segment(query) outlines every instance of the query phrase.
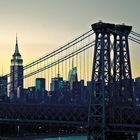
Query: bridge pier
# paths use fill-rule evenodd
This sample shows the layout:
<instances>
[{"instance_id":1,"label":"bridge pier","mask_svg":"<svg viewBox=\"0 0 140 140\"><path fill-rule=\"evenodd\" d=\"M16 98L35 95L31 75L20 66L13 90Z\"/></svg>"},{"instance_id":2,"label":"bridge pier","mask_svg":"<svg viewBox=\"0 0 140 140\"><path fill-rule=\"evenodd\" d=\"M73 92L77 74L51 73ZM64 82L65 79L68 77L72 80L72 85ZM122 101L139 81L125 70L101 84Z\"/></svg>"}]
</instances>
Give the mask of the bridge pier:
<instances>
[{"instance_id":1,"label":"bridge pier","mask_svg":"<svg viewBox=\"0 0 140 140\"><path fill-rule=\"evenodd\" d=\"M118 25L107 23L99 22L92 25L92 28L95 33L95 46L93 63L92 76L92 92L90 98L88 118L89 133L88 140L92 140L94 137L94 140L107 140L106 137L106 127L107 129L106 122L106 111L105 106L109 104L122 106L123 105L129 106L133 106L133 86L131 70L129 50L128 41L128 36L131 31L132 27L130 26L122 25ZM114 133L108 135L110 139L108 140L110 140L119 139L125 140L130 139L135 139L135 137L129 133ZM113 41L112 42L111 36L113 37ZM112 119L115 120L115 118Z\"/></svg>"},{"instance_id":2,"label":"bridge pier","mask_svg":"<svg viewBox=\"0 0 140 140\"><path fill-rule=\"evenodd\" d=\"M105 119L106 121L105 114L105 94L106 94L110 91L109 87L107 91L107 89L105 89L110 86L111 70L111 63L110 58L111 48L110 31L108 31L108 28L114 28L115 25L113 24L99 22L92 25L92 28L95 33L96 37L95 42L95 46L93 64L92 75L93 93L91 93L90 102L89 114L88 121L90 130L89 134L88 139L91 140L94 138L96 140L105 140Z\"/></svg>"}]
</instances>

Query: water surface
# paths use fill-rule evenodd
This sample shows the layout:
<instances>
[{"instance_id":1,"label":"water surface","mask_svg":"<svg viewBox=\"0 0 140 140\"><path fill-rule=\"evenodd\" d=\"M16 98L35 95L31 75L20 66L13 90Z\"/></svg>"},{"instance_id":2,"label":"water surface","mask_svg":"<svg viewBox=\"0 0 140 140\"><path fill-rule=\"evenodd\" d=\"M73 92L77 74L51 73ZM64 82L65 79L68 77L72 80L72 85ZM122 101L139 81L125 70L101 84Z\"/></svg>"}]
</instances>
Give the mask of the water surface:
<instances>
[{"instance_id":1,"label":"water surface","mask_svg":"<svg viewBox=\"0 0 140 140\"><path fill-rule=\"evenodd\" d=\"M87 140L87 137L85 136L68 136L70 137L65 137L51 138L44 138L34 139L37 140Z\"/></svg>"}]
</instances>

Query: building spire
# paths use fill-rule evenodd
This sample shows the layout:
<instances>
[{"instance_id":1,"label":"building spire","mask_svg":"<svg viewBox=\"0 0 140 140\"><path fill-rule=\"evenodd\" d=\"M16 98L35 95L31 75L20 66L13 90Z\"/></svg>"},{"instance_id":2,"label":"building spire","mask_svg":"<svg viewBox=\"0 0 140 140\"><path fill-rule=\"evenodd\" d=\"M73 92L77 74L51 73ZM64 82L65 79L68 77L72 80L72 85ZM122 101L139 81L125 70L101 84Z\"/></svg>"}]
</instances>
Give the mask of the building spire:
<instances>
[{"instance_id":1,"label":"building spire","mask_svg":"<svg viewBox=\"0 0 140 140\"><path fill-rule=\"evenodd\" d=\"M74 57L72 57L72 70L74 67Z\"/></svg>"},{"instance_id":2,"label":"building spire","mask_svg":"<svg viewBox=\"0 0 140 140\"><path fill-rule=\"evenodd\" d=\"M2 77L3 75L3 63L2 65Z\"/></svg>"},{"instance_id":3,"label":"building spire","mask_svg":"<svg viewBox=\"0 0 140 140\"><path fill-rule=\"evenodd\" d=\"M59 53L58 64L58 79L60 76L60 68L59 63L60 55Z\"/></svg>"},{"instance_id":4,"label":"building spire","mask_svg":"<svg viewBox=\"0 0 140 140\"><path fill-rule=\"evenodd\" d=\"M17 34L16 32L16 45L18 45L18 41Z\"/></svg>"},{"instance_id":5,"label":"building spire","mask_svg":"<svg viewBox=\"0 0 140 140\"><path fill-rule=\"evenodd\" d=\"M20 55L18 47L18 41L17 32L16 34L16 42L14 55L17 55L15 56Z\"/></svg>"}]
</instances>

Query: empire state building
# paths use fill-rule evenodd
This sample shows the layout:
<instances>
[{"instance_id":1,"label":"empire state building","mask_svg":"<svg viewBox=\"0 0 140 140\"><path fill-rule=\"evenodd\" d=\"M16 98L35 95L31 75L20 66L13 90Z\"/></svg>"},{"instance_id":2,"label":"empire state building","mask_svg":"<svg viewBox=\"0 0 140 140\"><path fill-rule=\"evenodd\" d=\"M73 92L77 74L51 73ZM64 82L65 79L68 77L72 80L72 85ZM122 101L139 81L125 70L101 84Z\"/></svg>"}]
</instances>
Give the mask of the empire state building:
<instances>
[{"instance_id":1,"label":"empire state building","mask_svg":"<svg viewBox=\"0 0 140 140\"><path fill-rule=\"evenodd\" d=\"M21 55L19 51L18 44L17 36L16 35L16 40L15 51L13 55L12 56L10 70L10 97L11 101L15 101L22 96L23 92L23 61Z\"/></svg>"}]
</instances>

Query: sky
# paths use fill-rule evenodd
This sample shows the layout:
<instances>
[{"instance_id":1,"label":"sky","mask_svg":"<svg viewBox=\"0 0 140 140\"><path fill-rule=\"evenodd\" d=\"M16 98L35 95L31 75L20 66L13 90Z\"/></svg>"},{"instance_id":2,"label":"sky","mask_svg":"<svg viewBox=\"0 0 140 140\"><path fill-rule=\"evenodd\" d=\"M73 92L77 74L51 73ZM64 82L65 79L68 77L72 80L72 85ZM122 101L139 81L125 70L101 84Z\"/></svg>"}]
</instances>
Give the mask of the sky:
<instances>
[{"instance_id":1,"label":"sky","mask_svg":"<svg viewBox=\"0 0 140 140\"><path fill-rule=\"evenodd\" d=\"M109 22L117 24L121 24L124 23L128 25L132 25L134 31L140 33L140 20L139 16L140 12L140 0L0 0L0 75L3 68L3 73L8 73L10 69L10 60L15 49L16 33L18 34L18 38L19 46L20 51L24 60L24 65L35 59L45 54L49 51L54 49L85 32L90 29L92 24L101 20L104 22ZM130 42L130 48L131 62L133 77L136 77L140 76L140 45Z\"/></svg>"}]
</instances>

